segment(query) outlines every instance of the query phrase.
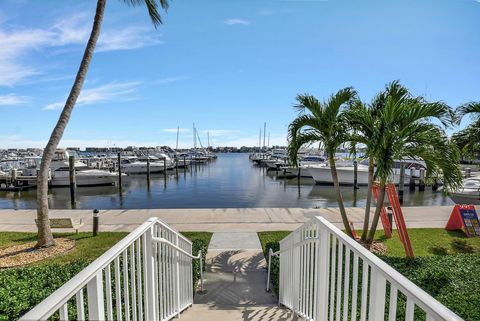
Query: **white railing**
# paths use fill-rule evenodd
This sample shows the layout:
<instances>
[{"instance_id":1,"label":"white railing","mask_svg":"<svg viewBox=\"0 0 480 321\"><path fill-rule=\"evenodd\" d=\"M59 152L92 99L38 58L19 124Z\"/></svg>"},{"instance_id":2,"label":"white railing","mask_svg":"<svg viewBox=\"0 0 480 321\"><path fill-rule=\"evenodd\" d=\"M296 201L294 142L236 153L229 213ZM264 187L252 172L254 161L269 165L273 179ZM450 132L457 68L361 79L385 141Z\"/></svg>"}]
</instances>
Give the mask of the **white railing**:
<instances>
[{"instance_id":1,"label":"white railing","mask_svg":"<svg viewBox=\"0 0 480 321\"><path fill-rule=\"evenodd\" d=\"M453 321L462 319L409 280L322 217L316 217L280 241L280 250L274 253L270 249L269 258L269 277L272 257L277 255L280 260L279 291L279 302L307 320L330 321L357 321L404 320L408 321L419 320L444 320Z\"/></svg>"},{"instance_id":2,"label":"white railing","mask_svg":"<svg viewBox=\"0 0 480 321\"><path fill-rule=\"evenodd\" d=\"M58 313L60 320L69 320L69 311L71 320L121 320L132 321L151 320L156 321L169 320L193 304L192 259L201 259L201 252L196 256L192 256L192 245L190 241L157 218L151 218L127 236L22 317L20 320L45 320Z\"/></svg>"}]
</instances>

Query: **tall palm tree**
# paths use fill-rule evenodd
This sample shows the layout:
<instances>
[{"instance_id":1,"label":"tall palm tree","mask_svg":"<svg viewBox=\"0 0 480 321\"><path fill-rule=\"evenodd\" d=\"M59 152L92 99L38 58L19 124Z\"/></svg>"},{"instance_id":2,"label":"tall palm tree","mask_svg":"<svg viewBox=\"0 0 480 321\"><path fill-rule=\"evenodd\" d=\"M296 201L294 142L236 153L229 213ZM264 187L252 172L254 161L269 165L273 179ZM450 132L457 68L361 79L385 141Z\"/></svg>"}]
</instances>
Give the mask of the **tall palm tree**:
<instances>
[{"instance_id":1,"label":"tall palm tree","mask_svg":"<svg viewBox=\"0 0 480 321\"><path fill-rule=\"evenodd\" d=\"M372 139L375 131L375 127L378 123L378 113L383 108L385 101L385 95L383 91L376 96L368 106L363 103L359 99L354 102L346 112L345 116L351 127L351 134L349 139L353 145L360 144L365 147L365 155L368 159L369 163L368 170L368 185L362 234L361 239L365 243L368 233L370 219L370 215L372 195L372 189L374 178L375 160L374 155L375 147L376 145Z\"/></svg>"},{"instance_id":2,"label":"tall palm tree","mask_svg":"<svg viewBox=\"0 0 480 321\"><path fill-rule=\"evenodd\" d=\"M472 122L465 128L456 133L452 137L452 139L457 145L465 155L473 156L480 153L480 102L471 102L461 106L457 108L457 115L460 121L464 116L469 115L473 116Z\"/></svg>"},{"instance_id":3,"label":"tall palm tree","mask_svg":"<svg viewBox=\"0 0 480 321\"><path fill-rule=\"evenodd\" d=\"M61 139L74 107L82 89L100 32L106 4L106 0L98 0L92 30L74 82L67 99L65 105L53 130L46 146L44 150L37 179L37 216L38 234L36 248L53 246L54 242L49 223L48 190L48 176L50 165L57 147ZM122 0L126 3L133 6L146 5L150 17L155 27L159 26L162 22L158 9L158 3L154 0ZM168 0L158 0L159 4L164 10L168 10Z\"/></svg>"},{"instance_id":4,"label":"tall palm tree","mask_svg":"<svg viewBox=\"0 0 480 321\"><path fill-rule=\"evenodd\" d=\"M346 231L351 237L352 233L346 213L339 184L335 161L335 153L338 147L347 141L348 135L348 124L345 120L344 113L348 105L357 99L357 93L353 88L347 87L330 96L328 100L322 103L313 96L305 94L297 96L297 103L295 107L299 112L297 118L293 120L289 126L289 140L288 153L291 164L297 164L297 153L302 145L315 142L322 142L327 155L341 216Z\"/></svg>"},{"instance_id":5,"label":"tall palm tree","mask_svg":"<svg viewBox=\"0 0 480 321\"><path fill-rule=\"evenodd\" d=\"M455 188L460 183L462 178L459 166L459 151L448 139L443 128L454 123L455 119L453 112L446 104L439 102L427 102L421 97L413 97L408 90L397 82L393 82L385 88L384 106L378 113L376 123L372 137L374 148L373 155L376 161L377 168L374 177L380 181L380 189L375 212L366 242L370 245L374 238L385 196L387 182L393 173L394 161L398 159L411 158L424 160L427 166L427 177L441 177L446 189ZM431 119L437 119L442 125L432 124Z\"/></svg>"}]
</instances>

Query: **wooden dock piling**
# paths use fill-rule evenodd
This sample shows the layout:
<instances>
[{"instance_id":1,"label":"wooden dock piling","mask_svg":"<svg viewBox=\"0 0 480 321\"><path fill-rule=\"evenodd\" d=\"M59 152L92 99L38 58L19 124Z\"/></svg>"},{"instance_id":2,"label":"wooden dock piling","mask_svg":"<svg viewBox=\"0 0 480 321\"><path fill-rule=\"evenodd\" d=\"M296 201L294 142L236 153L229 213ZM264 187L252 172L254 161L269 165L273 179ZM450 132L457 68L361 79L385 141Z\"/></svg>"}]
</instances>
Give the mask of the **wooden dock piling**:
<instances>
[{"instance_id":1,"label":"wooden dock piling","mask_svg":"<svg viewBox=\"0 0 480 321\"><path fill-rule=\"evenodd\" d=\"M419 191L425 191L425 169L423 168L422 167L419 171L420 174L418 175L420 176L419 181Z\"/></svg>"},{"instance_id":2,"label":"wooden dock piling","mask_svg":"<svg viewBox=\"0 0 480 321\"><path fill-rule=\"evenodd\" d=\"M69 156L69 170L70 190L71 205L72 209L76 209L76 182L75 163L75 157L73 156Z\"/></svg>"},{"instance_id":3,"label":"wooden dock piling","mask_svg":"<svg viewBox=\"0 0 480 321\"><path fill-rule=\"evenodd\" d=\"M147 183L150 184L150 158L147 158Z\"/></svg>"},{"instance_id":4,"label":"wooden dock piling","mask_svg":"<svg viewBox=\"0 0 480 321\"><path fill-rule=\"evenodd\" d=\"M404 194L405 176L405 164L402 162L400 165L400 173L399 182L398 195L400 204L403 204Z\"/></svg>"},{"instance_id":5,"label":"wooden dock piling","mask_svg":"<svg viewBox=\"0 0 480 321\"><path fill-rule=\"evenodd\" d=\"M358 164L357 160L354 160L353 164L354 166L354 177L353 186L354 190L359 189L358 182Z\"/></svg>"},{"instance_id":6,"label":"wooden dock piling","mask_svg":"<svg viewBox=\"0 0 480 321\"><path fill-rule=\"evenodd\" d=\"M117 153L118 171L118 186L121 191L122 188L122 177L121 160L121 153L119 152Z\"/></svg>"}]
</instances>

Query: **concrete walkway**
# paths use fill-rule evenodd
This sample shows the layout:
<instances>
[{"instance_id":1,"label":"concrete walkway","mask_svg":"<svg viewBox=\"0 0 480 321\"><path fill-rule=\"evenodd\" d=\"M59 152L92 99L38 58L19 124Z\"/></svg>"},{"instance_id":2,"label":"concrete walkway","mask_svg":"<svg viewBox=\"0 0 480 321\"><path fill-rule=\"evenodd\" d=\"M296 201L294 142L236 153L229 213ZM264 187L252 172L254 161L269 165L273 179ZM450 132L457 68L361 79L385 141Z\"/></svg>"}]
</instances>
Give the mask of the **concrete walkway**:
<instances>
[{"instance_id":1,"label":"concrete walkway","mask_svg":"<svg viewBox=\"0 0 480 321\"><path fill-rule=\"evenodd\" d=\"M266 292L265 288L267 278L266 265L258 235L254 232L225 233L221 232L213 234L207 253L207 263L205 275L204 293L197 293L194 298L194 305L181 316L181 320L207 320L211 321L240 320L296 320L291 311L287 309L279 308L277 299L274 294Z\"/></svg>"},{"instance_id":2,"label":"concrete walkway","mask_svg":"<svg viewBox=\"0 0 480 321\"><path fill-rule=\"evenodd\" d=\"M323 216L338 227L342 227L340 215L337 208L308 209L300 208L226 208L222 209L156 209L100 210L100 223L102 231L131 231L150 217L158 217L174 228L181 231L201 231L220 232L224 231L239 232L250 232L280 230L294 230L315 216ZM424 207L403 207L403 212L406 219L406 223L408 228L421 227L433 227L440 228L444 227L454 206L426 206ZM36 231L34 220L36 216L36 210L0 210L0 231ZM51 217L70 217L84 220L85 224L80 231L92 231L92 210L50 210ZM364 214L364 208L347 208L347 215L356 228L361 228ZM480 207L476 207L478 212Z\"/></svg>"}]
</instances>

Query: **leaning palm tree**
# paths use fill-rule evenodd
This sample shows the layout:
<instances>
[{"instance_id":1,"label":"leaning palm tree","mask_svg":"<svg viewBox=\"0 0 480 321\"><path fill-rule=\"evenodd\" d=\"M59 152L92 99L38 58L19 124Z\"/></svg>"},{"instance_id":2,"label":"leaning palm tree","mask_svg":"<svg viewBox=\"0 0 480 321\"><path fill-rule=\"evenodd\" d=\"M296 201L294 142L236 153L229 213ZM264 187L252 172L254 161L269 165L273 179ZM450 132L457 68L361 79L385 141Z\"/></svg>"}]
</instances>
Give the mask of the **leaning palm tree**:
<instances>
[{"instance_id":1,"label":"leaning palm tree","mask_svg":"<svg viewBox=\"0 0 480 321\"><path fill-rule=\"evenodd\" d=\"M313 96L305 94L297 96L297 103L295 107L299 112L298 116L289 126L289 138L288 153L291 164L297 164L297 151L305 144L316 142L322 142L327 155L341 216L346 231L351 237L352 233L346 213L339 184L335 161L335 153L338 147L347 141L348 135L348 124L345 120L344 115L344 111L348 105L357 99L357 92L349 87L341 90L331 96L327 101L322 103Z\"/></svg>"},{"instance_id":2,"label":"leaning palm tree","mask_svg":"<svg viewBox=\"0 0 480 321\"><path fill-rule=\"evenodd\" d=\"M74 82L62 111L44 150L37 179L37 218L38 234L36 248L53 246L54 242L49 223L48 190L48 177L50 165L57 147L61 139L74 107L82 89L99 35L104 14L106 0L98 0L92 30ZM155 28L162 23L161 17L158 10L158 3L154 0L122 0L128 4L134 6L145 4ZM158 0L159 4L164 10L168 10L168 0Z\"/></svg>"},{"instance_id":3,"label":"leaning palm tree","mask_svg":"<svg viewBox=\"0 0 480 321\"><path fill-rule=\"evenodd\" d=\"M424 160L427 166L426 177L440 177L446 189L455 188L460 183L462 178L459 166L459 151L448 139L443 128L455 123L455 118L451 109L442 102L427 102L421 97L412 97L406 88L402 86L396 81L387 86L385 93L384 106L378 113L377 122L371 139L375 145L373 153L377 167L374 177L380 181L379 194L373 219L366 243L371 244L374 238L385 196L387 182L393 173L394 161L398 159L411 158ZM432 119L440 121L441 125L433 124Z\"/></svg>"},{"instance_id":4,"label":"leaning palm tree","mask_svg":"<svg viewBox=\"0 0 480 321\"><path fill-rule=\"evenodd\" d=\"M457 108L457 115L460 121L464 116L469 115L473 116L472 122L467 127L452 135L452 139L457 145L465 155L472 156L480 153L480 102L471 102L461 106Z\"/></svg>"}]
</instances>

